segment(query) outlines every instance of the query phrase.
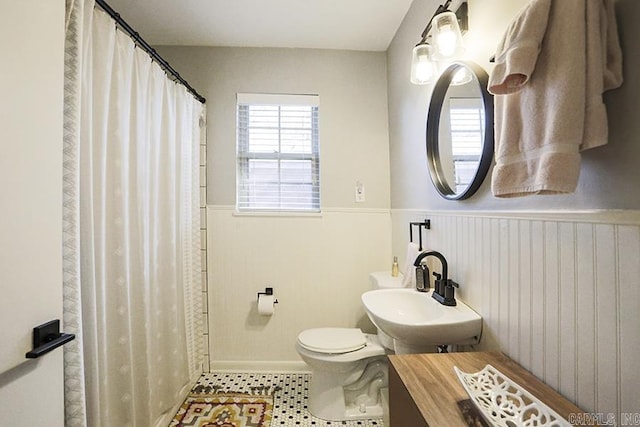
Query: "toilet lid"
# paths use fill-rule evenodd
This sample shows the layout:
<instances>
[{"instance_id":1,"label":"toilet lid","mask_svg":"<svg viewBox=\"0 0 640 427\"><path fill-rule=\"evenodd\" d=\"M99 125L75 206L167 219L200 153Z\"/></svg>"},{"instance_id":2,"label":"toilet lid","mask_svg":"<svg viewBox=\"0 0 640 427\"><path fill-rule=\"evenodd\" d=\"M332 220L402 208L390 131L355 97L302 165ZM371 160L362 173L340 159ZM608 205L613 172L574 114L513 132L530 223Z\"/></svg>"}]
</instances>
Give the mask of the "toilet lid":
<instances>
[{"instance_id":1,"label":"toilet lid","mask_svg":"<svg viewBox=\"0 0 640 427\"><path fill-rule=\"evenodd\" d=\"M345 353L358 350L366 346L366 338L360 329L354 328L318 328L306 330L300 333L298 337L298 343L303 347L311 351L322 353L331 354Z\"/></svg>"}]
</instances>

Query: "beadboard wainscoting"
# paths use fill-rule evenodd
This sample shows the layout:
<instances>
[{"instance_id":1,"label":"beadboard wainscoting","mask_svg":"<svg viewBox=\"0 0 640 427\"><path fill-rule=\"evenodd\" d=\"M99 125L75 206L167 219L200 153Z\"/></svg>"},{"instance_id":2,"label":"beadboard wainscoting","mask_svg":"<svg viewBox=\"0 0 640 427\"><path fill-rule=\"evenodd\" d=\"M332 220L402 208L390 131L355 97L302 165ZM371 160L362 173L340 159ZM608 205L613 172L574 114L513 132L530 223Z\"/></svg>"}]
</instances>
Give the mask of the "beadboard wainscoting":
<instances>
[{"instance_id":1,"label":"beadboard wainscoting","mask_svg":"<svg viewBox=\"0 0 640 427\"><path fill-rule=\"evenodd\" d=\"M431 229L424 234L425 247L440 251L448 260L450 277L461 285L457 296L481 314L484 320L480 349L499 349L585 410L606 414L615 414L619 421L627 413L640 413L640 212L632 211L553 213L529 212L507 213L483 212L428 212L411 210L392 210L393 252L403 259L406 251L409 222L431 219ZM433 268L439 271L439 266L434 262Z\"/></svg>"},{"instance_id":2,"label":"beadboard wainscoting","mask_svg":"<svg viewBox=\"0 0 640 427\"><path fill-rule=\"evenodd\" d=\"M369 289L369 272L391 268L391 225L389 209L323 209L322 214L298 215L253 215L237 214L232 206L210 206L207 211L208 249L209 351L212 371L220 369L242 371L307 369L295 350L296 336L304 329L322 327L360 327L371 332L372 328L360 301L361 294ZM260 316L257 312L257 292L264 292L265 287L273 287L278 303L272 316Z\"/></svg>"}]
</instances>

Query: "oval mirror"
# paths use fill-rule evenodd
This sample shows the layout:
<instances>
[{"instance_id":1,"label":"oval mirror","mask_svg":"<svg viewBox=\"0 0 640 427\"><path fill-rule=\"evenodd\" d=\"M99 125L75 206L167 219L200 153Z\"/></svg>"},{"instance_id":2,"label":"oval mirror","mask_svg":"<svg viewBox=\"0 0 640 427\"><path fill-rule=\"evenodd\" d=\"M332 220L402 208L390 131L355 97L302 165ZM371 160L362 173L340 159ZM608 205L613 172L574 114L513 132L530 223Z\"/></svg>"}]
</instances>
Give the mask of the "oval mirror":
<instances>
[{"instance_id":1,"label":"oval mirror","mask_svg":"<svg viewBox=\"0 0 640 427\"><path fill-rule=\"evenodd\" d=\"M493 100L487 89L488 75L479 65L469 62L454 62L442 73L434 87L427 117L426 136L427 158L431 179L440 195L449 200L463 200L474 194L482 183L492 162L494 146L493 129Z\"/></svg>"}]
</instances>

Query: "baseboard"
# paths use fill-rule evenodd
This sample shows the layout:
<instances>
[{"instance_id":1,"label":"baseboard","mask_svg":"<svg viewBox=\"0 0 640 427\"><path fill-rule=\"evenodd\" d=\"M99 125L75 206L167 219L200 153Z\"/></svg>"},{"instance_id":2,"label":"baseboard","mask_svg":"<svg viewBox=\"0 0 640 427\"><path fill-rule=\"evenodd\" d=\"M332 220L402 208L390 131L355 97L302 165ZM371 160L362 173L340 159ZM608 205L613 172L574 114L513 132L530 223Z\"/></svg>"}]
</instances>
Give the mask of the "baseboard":
<instances>
[{"instance_id":1,"label":"baseboard","mask_svg":"<svg viewBox=\"0 0 640 427\"><path fill-rule=\"evenodd\" d=\"M246 372L285 373L309 373L310 371L309 367L302 361L220 361L212 360L210 363L210 372L229 372L242 373Z\"/></svg>"}]
</instances>

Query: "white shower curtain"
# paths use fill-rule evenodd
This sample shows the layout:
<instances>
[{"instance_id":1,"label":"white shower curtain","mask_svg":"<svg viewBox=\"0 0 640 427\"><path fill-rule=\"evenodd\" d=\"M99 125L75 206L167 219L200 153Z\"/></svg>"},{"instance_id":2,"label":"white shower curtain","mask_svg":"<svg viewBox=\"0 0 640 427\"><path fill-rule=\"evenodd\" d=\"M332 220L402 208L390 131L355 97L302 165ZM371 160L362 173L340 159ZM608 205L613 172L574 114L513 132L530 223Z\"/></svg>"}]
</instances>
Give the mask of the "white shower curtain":
<instances>
[{"instance_id":1,"label":"white shower curtain","mask_svg":"<svg viewBox=\"0 0 640 427\"><path fill-rule=\"evenodd\" d=\"M65 84L64 234L65 238L64 261L65 328L76 333L79 339L65 349L65 391L66 425L95 427L132 426L148 427L156 425L175 405L200 371L201 348L199 190L199 148L204 107L181 86L168 79L164 72L123 32L116 29L114 20L88 0L68 0Z\"/></svg>"}]
</instances>

